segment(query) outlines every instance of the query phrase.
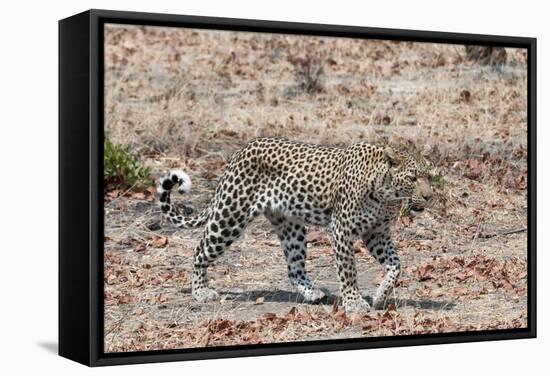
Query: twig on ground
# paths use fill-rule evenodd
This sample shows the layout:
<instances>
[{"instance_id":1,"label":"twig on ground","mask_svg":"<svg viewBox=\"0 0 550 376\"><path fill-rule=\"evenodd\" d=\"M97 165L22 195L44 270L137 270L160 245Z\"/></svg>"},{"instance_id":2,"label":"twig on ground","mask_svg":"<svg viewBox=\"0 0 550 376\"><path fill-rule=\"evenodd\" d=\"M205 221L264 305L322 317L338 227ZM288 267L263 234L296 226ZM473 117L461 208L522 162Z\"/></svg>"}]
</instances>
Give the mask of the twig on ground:
<instances>
[{"instance_id":1,"label":"twig on ground","mask_svg":"<svg viewBox=\"0 0 550 376\"><path fill-rule=\"evenodd\" d=\"M525 228L521 228L512 230L505 231L489 234L484 234L480 235L481 238L485 238L485 239L494 237L498 236L507 235L524 232L528 231L527 230L526 226Z\"/></svg>"}]
</instances>

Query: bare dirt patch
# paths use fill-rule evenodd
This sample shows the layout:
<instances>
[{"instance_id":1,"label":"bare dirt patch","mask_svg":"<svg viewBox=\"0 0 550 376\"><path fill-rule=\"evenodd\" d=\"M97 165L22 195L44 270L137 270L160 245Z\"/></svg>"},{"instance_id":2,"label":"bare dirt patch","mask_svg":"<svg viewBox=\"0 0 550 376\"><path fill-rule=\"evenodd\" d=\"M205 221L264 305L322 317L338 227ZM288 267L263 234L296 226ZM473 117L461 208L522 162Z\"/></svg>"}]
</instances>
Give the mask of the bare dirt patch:
<instances>
[{"instance_id":1,"label":"bare dirt patch","mask_svg":"<svg viewBox=\"0 0 550 376\"><path fill-rule=\"evenodd\" d=\"M527 227L526 170L527 115L526 60L522 50L506 49L506 61L497 67L468 61L464 46L322 38L145 27L107 26L106 31L105 107L106 131L115 142L130 145L158 176L174 166L186 170L193 179L194 193L177 198L196 212L208 204L218 177L231 153L256 136L278 136L322 144L345 145L356 141L427 144L433 148L433 161L444 178L433 207L411 222L405 217L395 223L395 237L404 270L388 309L354 317L345 316L338 304L338 287L333 262L333 252L323 229L310 228L307 268L319 287L325 288L329 298L317 305L305 305L289 284L281 248L265 220L259 218L211 269L209 274L213 287L220 291L221 301L199 305L190 296L191 256L202 229L176 231L167 224L159 225L160 215L149 192L105 192L105 350L111 352L295 341L521 327L526 327ZM381 268L361 244L357 243L359 283L368 299L382 277Z\"/></svg>"}]
</instances>

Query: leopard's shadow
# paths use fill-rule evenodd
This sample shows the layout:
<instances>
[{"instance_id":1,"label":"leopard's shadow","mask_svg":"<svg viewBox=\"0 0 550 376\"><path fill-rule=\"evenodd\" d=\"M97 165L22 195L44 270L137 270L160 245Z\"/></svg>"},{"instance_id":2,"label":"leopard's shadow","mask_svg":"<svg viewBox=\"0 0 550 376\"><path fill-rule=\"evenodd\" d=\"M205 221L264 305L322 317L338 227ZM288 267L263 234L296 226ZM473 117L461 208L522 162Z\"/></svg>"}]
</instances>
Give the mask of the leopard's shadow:
<instances>
[{"instance_id":1,"label":"leopard's shadow","mask_svg":"<svg viewBox=\"0 0 550 376\"><path fill-rule=\"evenodd\" d=\"M227 299L237 301L248 302L256 302L259 298L263 298L263 302L288 303L305 303L305 301L301 294L293 291L279 290L250 290L252 291L240 292L226 292L220 291L220 296L227 296ZM331 294L327 289L321 289L326 295L323 299L313 304L321 304L330 305L334 304L338 297Z\"/></svg>"},{"instance_id":2,"label":"leopard's shadow","mask_svg":"<svg viewBox=\"0 0 550 376\"><path fill-rule=\"evenodd\" d=\"M420 300L410 299L388 299L386 304L394 304L397 308L404 307L412 307L421 309L432 310L439 310L448 311L453 309L456 305L456 303L452 301L443 301L445 300L438 301L427 299Z\"/></svg>"},{"instance_id":3,"label":"leopard's shadow","mask_svg":"<svg viewBox=\"0 0 550 376\"><path fill-rule=\"evenodd\" d=\"M286 303L306 303L302 296L302 295L296 292L283 290L262 290L240 291L229 291L219 290L218 292L221 298L229 301L242 302L256 302L258 299L263 298L263 302ZM314 304L333 304L338 298L337 296L333 295L326 289L321 289L326 294L325 298ZM191 288L185 288L180 291L186 294L191 294Z\"/></svg>"},{"instance_id":4,"label":"leopard's shadow","mask_svg":"<svg viewBox=\"0 0 550 376\"><path fill-rule=\"evenodd\" d=\"M227 291L219 291L220 297L231 301L242 302L257 302L261 297L264 303L272 302L273 303L305 303L302 295L296 292L284 290L252 290L243 292ZM438 301L427 299L422 300L408 299L392 299L387 300L387 305L394 304L397 308L410 307L429 310L441 310L446 311L451 310L456 306L456 302L443 300ZM326 295L325 298L313 304L328 305L332 305L339 300L339 296L332 294L326 289L321 288ZM372 305L372 297L366 295L365 299ZM190 293L190 289L185 289L181 292Z\"/></svg>"}]
</instances>

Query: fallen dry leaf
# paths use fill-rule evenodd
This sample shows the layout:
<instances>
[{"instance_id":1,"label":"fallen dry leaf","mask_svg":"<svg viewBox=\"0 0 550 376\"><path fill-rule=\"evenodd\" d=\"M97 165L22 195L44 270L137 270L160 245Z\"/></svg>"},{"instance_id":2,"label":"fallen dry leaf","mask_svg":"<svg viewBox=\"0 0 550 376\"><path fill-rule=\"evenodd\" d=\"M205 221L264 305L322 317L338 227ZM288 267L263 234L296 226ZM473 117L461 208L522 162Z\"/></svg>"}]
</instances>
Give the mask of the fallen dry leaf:
<instances>
[{"instance_id":1,"label":"fallen dry leaf","mask_svg":"<svg viewBox=\"0 0 550 376\"><path fill-rule=\"evenodd\" d=\"M263 319L269 321L275 320L277 317L277 315L273 313L271 313L267 312L269 313L265 313L260 317Z\"/></svg>"},{"instance_id":2,"label":"fallen dry leaf","mask_svg":"<svg viewBox=\"0 0 550 376\"><path fill-rule=\"evenodd\" d=\"M112 198L118 198L122 191L119 189L114 189L109 191L106 194L107 197Z\"/></svg>"},{"instance_id":3,"label":"fallen dry leaf","mask_svg":"<svg viewBox=\"0 0 550 376\"><path fill-rule=\"evenodd\" d=\"M258 297L255 302L255 305L260 305L264 303L265 299L264 297Z\"/></svg>"},{"instance_id":4,"label":"fallen dry leaf","mask_svg":"<svg viewBox=\"0 0 550 376\"><path fill-rule=\"evenodd\" d=\"M165 247L168 243L168 237L162 236L157 236L152 240L151 245L152 243L153 247L158 248Z\"/></svg>"},{"instance_id":5,"label":"fallen dry leaf","mask_svg":"<svg viewBox=\"0 0 550 376\"><path fill-rule=\"evenodd\" d=\"M135 252L145 252L147 249L147 247L145 243L139 243L134 249Z\"/></svg>"},{"instance_id":6,"label":"fallen dry leaf","mask_svg":"<svg viewBox=\"0 0 550 376\"><path fill-rule=\"evenodd\" d=\"M320 245L326 245L330 244L330 240L326 234L320 231L309 231L306 237L306 241L311 244Z\"/></svg>"},{"instance_id":7,"label":"fallen dry leaf","mask_svg":"<svg viewBox=\"0 0 550 376\"><path fill-rule=\"evenodd\" d=\"M145 200L147 198L147 194L143 192L134 192L136 193L132 193L131 197L134 199L141 200Z\"/></svg>"},{"instance_id":8,"label":"fallen dry leaf","mask_svg":"<svg viewBox=\"0 0 550 376\"><path fill-rule=\"evenodd\" d=\"M431 279L433 279L433 277L430 273L435 270L434 266L430 264L425 264L427 265L420 266L416 268L415 274L417 277L419 281L425 281Z\"/></svg>"}]
</instances>

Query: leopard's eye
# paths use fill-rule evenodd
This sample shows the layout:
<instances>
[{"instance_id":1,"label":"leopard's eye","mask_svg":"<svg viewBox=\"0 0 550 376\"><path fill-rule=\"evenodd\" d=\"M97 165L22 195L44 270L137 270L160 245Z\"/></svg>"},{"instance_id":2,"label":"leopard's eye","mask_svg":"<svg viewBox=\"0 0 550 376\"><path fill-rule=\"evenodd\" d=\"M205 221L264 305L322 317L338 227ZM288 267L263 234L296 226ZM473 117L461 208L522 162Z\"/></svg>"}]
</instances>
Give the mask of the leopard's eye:
<instances>
[{"instance_id":1,"label":"leopard's eye","mask_svg":"<svg viewBox=\"0 0 550 376\"><path fill-rule=\"evenodd\" d=\"M409 179L413 182L416 182L417 179L416 176L412 175L410 177L409 175Z\"/></svg>"}]
</instances>

